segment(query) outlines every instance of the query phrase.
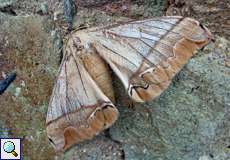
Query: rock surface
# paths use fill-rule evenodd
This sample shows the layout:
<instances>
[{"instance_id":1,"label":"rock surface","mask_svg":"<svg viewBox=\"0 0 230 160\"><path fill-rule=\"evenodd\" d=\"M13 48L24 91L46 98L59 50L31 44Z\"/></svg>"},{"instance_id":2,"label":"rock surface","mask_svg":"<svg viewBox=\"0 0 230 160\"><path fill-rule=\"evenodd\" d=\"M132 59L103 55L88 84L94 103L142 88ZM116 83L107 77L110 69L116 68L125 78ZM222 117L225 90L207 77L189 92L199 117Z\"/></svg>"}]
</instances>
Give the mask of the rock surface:
<instances>
[{"instance_id":1,"label":"rock surface","mask_svg":"<svg viewBox=\"0 0 230 160\"><path fill-rule=\"evenodd\" d=\"M0 8L3 8L11 5L15 3L17 0L0 0Z\"/></svg>"},{"instance_id":2,"label":"rock surface","mask_svg":"<svg viewBox=\"0 0 230 160\"><path fill-rule=\"evenodd\" d=\"M59 55L55 54L50 33L52 24L47 17L35 16L10 16L7 14L2 14L0 11L0 35L1 39L0 44L0 74L9 72L14 69L17 73L17 78L0 98L0 112L1 128L0 133L1 137L7 135L10 137L15 137L22 138L23 146L23 159L35 159L39 157L42 159L52 159L54 153L47 140L44 128L45 128L45 122L47 106L57 68L58 66Z\"/></svg>"},{"instance_id":3,"label":"rock surface","mask_svg":"<svg viewBox=\"0 0 230 160\"><path fill-rule=\"evenodd\" d=\"M62 14L63 2L58 0L51 0L46 2L42 0L34 1L10 1L0 0L0 76L13 70L17 71L17 78L0 98L0 137L18 137L23 139L23 159L66 159L95 160L118 160L122 159L135 160L230 160L230 49L229 34L226 28L229 17L226 13L225 8L217 0L200 2L193 0L192 12L188 14L196 18L211 27L213 33L219 33L217 25L221 22L216 17L223 14L225 20L223 24L223 32L217 36L216 42L209 45L192 58L189 62L175 78L169 88L158 98L151 102L143 104L137 104L131 109L127 108L129 101L118 79L114 76L114 83L116 90L117 105L120 112L120 117L113 127L91 140L77 145L69 150L63 155L56 155L48 141L45 132L45 121L47 108L56 73L60 62L63 31L63 19ZM93 8L89 5L87 9L80 8L74 19L74 28L82 25L95 26L108 24L118 21L126 21L131 17L142 18L163 15L168 3L163 0L135 0L125 4L130 10L126 13L121 13L119 8L111 15L104 9L115 5L104 4L101 8ZM198 5L210 8L204 14L214 13L203 17L204 9ZM62 19L55 19L55 12L58 16L59 11ZM180 8L179 1L173 7ZM213 13L213 6L218 6L214 9ZM188 5L186 1L183 5ZM5 9L10 7L10 11ZM13 15L7 13L13 13L17 13Z\"/></svg>"}]
</instances>

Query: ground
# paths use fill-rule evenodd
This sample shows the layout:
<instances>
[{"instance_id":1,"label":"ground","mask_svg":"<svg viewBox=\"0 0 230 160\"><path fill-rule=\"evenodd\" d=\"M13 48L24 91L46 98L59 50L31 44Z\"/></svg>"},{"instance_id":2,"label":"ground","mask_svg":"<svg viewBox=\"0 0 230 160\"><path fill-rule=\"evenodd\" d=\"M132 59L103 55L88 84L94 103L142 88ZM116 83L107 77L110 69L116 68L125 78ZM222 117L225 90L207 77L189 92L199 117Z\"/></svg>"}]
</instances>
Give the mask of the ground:
<instances>
[{"instance_id":1,"label":"ground","mask_svg":"<svg viewBox=\"0 0 230 160\"><path fill-rule=\"evenodd\" d=\"M128 108L124 92L118 79L114 76L114 85L116 89L117 104L120 114L118 121L108 130L91 140L74 146L63 155L56 155L45 134L45 121L48 104L55 78L61 58L61 50L64 37L67 33L63 12L63 2L59 0L0 0L0 80L7 73L16 70L18 76L5 93L0 96L0 137L20 137L23 141L23 159L39 159L43 160L62 159L98 160L109 159L118 160L122 159L135 160L230 160L230 46L229 38L230 32L230 4L228 0L194 0L190 1L176 0L146 0L125 1L99 0L77 1L78 7L73 26L75 28L82 26L96 26L110 24L114 22L164 15L180 15L194 17L210 28L216 39L215 43L211 43L195 56L189 62L175 78L169 88L158 98L153 101L141 105L137 103L134 108Z\"/></svg>"}]
</instances>

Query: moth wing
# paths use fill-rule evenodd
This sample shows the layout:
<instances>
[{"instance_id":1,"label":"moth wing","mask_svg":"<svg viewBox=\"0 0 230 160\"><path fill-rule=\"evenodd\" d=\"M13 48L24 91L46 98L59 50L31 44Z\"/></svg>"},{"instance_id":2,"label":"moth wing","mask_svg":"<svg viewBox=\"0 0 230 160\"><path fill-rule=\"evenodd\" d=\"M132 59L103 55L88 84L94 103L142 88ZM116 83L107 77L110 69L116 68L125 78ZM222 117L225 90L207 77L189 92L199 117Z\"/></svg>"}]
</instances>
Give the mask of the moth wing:
<instances>
[{"instance_id":1,"label":"moth wing","mask_svg":"<svg viewBox=\"0 0 230 160\"><path fill-rule=\"evenodd\" d=\"M118 76L121 80L132 99L138 102L144 102L153 99L161 94L169 85L172 79L193 55L196 50L204 46L213 38L209 30L193 19L176 16L165 17L150 19L139 21L134 21L120 25L115 25L96 30L92 30L88 33L94 41L94 46L98 52Z\"/></svg>"},{"instance_id":2,"label":"moth wing","mask_svg":"<svg viewBox=\"0 0 230 160\"><path fill-rule=\"evenodd\" d=\"M56 151L63 151L65 150L74 144L91 138L110 126L115 122L118 116L118 111L109 99L104 94L100 89L96 83L92 78L85 68L80 58L74 53L70 51L70 53L67 49L65 55L62 61L56 83L54 87L47 114L46 125L47 134Z\"/></svg>"}]
</instances>

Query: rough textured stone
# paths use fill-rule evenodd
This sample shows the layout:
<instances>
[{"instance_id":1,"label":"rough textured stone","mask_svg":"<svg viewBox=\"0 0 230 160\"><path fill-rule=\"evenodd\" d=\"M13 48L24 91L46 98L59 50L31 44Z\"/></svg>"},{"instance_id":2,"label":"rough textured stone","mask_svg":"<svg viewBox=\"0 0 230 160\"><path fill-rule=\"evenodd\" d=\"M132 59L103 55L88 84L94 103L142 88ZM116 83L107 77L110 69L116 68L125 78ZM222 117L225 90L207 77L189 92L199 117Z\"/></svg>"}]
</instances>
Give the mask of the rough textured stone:
<instances>
[{"instance_id":1,"label":"rough textured stone","mask_svg":"<svg viewBox=\"0 0 230 160\"><path fill-rule=\"evenodd\" d=\"M1 39L0 46L0 75L4 72L7 73L13 69L17 71L17 79L13 82L5 93L0 96L0 105L1 137L8 134L9 137L15 137L22 138L24 159L37 159L38 156L42 159L52 159L54 153L46 138L45 129L45 122L47 105L53 84L55 72L57 71L59 55L55 54L52 39L50 35L50 31L52 26L51 22L45 17L35 16L9 16L0 12L0 35Z\"/></svg>"},{"instance_id":2,"label":"rough textured stone","mask_svg":"<svg viewBox=\"0 0 230 160\"><path fill-rule=\"evenodd\" d=\"M162 0L147 0L149 1L145 1L145 11L144 15L145 17L154 16L160 16L164 14L165 13L163 13L166 8L167 2L168 1Z\"/></svg>"},{"instance_id":3,"label":"rough textured stone","mask_svg":"<svg viewBox=\"0 0 230 160\"><path fill-rule=\"evenodd\" d=\"M78 145L67 152L62 158L67 160L71 159L78 160L122 160L123 158L123 154L122 149L120 145L109 138L106 137L102 134L90 141L87 141Z\"/></svg>"},{"instance_id":4,"label":"rough textured stone","mask_svg":"<svg viewBox=\"0 0 230 160\"><path fill-rule=\"evenodd\" d=\"M16 0L0 0L0 8L3 8L11 5L15 3L16 2L18 1Z\"/></svg>"},{"instance_id":5,"label":"rough textured stone","mask_svg":"<svg viewBox=\"0 0 230 160\"><path fill-rule=\"evenodd\" d=\"M166 15L179 15L193 17L197 19L202 23L206 25L212 32L213 33L220 36L225 36L229 41L230 33L229 29L230 27L230 13L229 15L230 7L230 0L202 0L193 0L189 1L183 0L170 0L170 5L167 9Z\"/></svg>"}]
</instances>

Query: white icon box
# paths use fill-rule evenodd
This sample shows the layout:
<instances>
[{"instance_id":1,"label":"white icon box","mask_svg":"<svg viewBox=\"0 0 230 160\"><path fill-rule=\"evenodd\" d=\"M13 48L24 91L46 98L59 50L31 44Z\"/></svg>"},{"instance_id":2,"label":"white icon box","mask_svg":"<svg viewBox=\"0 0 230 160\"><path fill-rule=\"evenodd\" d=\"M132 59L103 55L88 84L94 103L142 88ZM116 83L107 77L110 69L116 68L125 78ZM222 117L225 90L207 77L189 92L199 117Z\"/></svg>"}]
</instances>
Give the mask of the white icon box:
<instances>
[{"instance_id":1,"label":"white icon box","mask_svg":"<svg viewBox=\"0 0 230 160\"><path fill-rule=\"evenodd\" d=\"M1 138L1 149L0 160L21 160L21 139L15 138Z\"/></svg>"}]
</instances>

